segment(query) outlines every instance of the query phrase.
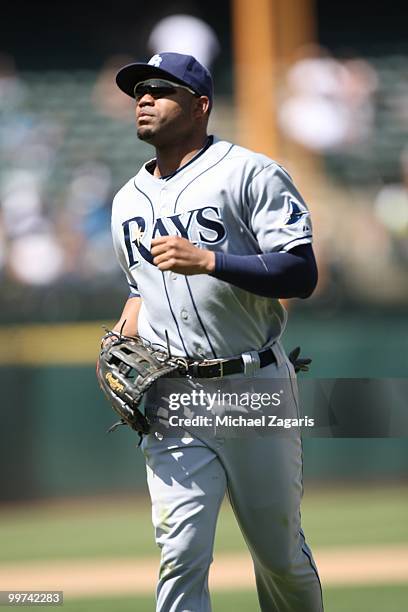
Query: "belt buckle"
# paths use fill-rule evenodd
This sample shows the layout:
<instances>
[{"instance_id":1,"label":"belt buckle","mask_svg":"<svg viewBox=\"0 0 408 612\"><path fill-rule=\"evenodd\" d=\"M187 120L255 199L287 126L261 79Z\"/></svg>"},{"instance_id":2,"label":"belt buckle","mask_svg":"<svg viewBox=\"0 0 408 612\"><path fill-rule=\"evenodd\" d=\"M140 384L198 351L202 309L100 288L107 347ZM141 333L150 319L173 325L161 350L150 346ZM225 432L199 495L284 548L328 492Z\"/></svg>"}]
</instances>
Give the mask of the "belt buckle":
<instances>
[{"instance_id":1,"label":"belt buckle","mask_svg":"<svg viewBox=\"0 0 408 612\"><path fill-rule=\"evenodd\" d=\"M208 360L201 363L202 366L208 368L209 372L208 373L208 378L220 378L224 377L224 360Z\"/></svg>"},{"instance_id":2,"label":"belt buckle","mask_svg":"<svg viewBox=\"0 0 408 612\"><path fill-rule=\"evenodd\" d=\"M206 378L222 378L224 375L224 365L223 361L219 360L212 360L214 361L207 360L207 362L202 362L202 366L208 370Z\"/></svg>"}]
</instances>

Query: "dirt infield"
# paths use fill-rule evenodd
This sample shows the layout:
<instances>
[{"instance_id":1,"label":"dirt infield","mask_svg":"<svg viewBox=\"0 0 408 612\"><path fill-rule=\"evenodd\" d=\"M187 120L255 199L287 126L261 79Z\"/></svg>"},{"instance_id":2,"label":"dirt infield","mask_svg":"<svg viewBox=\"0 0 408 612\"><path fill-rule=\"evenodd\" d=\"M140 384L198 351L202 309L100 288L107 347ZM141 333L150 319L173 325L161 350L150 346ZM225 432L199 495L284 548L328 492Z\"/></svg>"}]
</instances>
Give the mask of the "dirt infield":
<instances>
[{"instance_id":1,"label":"dirt infield","mask_svg":"<svg viewBox=\"0 0 408 612\"><path fill-rule=\"evenodd\" d=\"M158 558L136 559L113 558L101 560L56 561L4 564L0 564L0 583L3 589L12 590L63 590L66 597L103 596L135 594L150 594L154 591L158 565ZM315 554L323 585L349 585L379 583L388 584L406 583L408 579L408 545L396 546L325 549L318 550ZM230 589L246 589L254 585L252 565L249 555L219 554L215 558L210 575L210 583L213 589L219 590Z\"/></svg>"}]
</instances>

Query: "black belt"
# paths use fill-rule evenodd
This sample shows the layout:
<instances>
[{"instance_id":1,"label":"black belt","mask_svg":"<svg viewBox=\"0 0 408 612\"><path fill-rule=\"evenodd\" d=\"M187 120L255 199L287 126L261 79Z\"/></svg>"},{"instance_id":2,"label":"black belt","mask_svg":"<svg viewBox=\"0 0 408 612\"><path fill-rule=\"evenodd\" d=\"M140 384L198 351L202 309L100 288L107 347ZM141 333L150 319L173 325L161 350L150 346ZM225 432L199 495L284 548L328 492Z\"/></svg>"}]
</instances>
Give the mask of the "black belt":
<instances>
[{"instance_id":1,"label":"black belt","mask_svg":"<svg viewBox=\"0 0 408 612\"><path fill-rule=\"evenodd\" d=\"M188 368L187 374L195 378L216 378L245 372L245 365L242 357L232 359L216 361L211 363L201 362L191 363ZM259 367L262 368L276 362L275 356L272 350L269 348L258 352L260 363Z\"/></svg>"}]
</instances>

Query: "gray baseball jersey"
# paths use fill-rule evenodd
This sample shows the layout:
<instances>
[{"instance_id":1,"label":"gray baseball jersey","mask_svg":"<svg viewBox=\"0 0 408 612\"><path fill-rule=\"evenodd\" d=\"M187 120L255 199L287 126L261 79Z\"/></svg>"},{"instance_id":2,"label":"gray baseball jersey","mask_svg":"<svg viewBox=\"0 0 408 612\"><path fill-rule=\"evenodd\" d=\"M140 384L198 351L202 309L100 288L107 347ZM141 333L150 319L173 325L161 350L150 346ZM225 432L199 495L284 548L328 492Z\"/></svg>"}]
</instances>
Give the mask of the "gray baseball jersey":
<instances>
[{"instance_id":1,"label":"gray baseball jersey","mask_svg":"<svg viewBox=\"0 0 408 612\"><path fill-rule=\"evenodd\" d=\"M285 327L286 313L279 301L254 295L208 275L185 276L171 272L162 273L152 262L151 239L165 235L179 235L204 248L239 255L249 255L285 251L312 240L310 216L307 207L285 170L269 158L215 138L214 142L168 179L156 178L148 171L150 161L116 195L113 206L112 227L115 249L133 295L143 297L138 323L139 335L164 346L167 329L173 354L211 358L229 357L242 354L246 372L235 377L264 377L269 380L276 379L286 398L286 408L293 417L299 415L294 370L278 340ZM299 507L302 493L302 453L300 436L297 432L291 437L235 438L216 433L211 436L161 439L152 434L143 437L142 448L146 461L156 538L161 551L160 575L157 588L157 611L165 612L211 612L208 588L208 572L212 557L215 527L220 506L226 491L253 558L260 608L269 612L322 612L321 592L316 567L301 528ZM271 344L276 361L261 370L256 350ZM151 400L145 399L145 411L157 410L154 393ZM227 414L241 414L241 406L230 405Z\"/></svg>"},{"instance_id":2,"label":"gray baseball jersey","mask_svg":"<svg viewBox=\"0 0 408 612\"><path fill-rule=\"evenodd\" d=\"M150 341L164 344L167 329L173 354L211 358L228 357L269 345L280 337L286 324L286 312L278 300L260 297L207 275L186 276L170 272L161 272L152 262L150 247L152 238L167 235L180 235L201 247L238 255L250 255L289 250L298 245L313 241L309 211L287 172L270 158L214 137L213 143L167 180L154 177L144 165L137 175L126 183L114 198L112 216L112 234L117 257L127 277L131 293L143 298L138 324L139 334Z\"/></svg>"}]
</instances>

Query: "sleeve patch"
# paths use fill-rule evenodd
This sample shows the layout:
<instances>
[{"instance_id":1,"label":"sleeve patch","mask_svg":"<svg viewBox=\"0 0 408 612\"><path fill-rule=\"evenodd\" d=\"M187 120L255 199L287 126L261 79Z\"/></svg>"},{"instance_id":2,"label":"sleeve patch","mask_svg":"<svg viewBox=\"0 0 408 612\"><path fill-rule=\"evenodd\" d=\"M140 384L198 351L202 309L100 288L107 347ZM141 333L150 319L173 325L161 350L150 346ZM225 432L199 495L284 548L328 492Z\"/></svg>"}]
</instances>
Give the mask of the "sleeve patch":
<instances>
[{"instance_id":1,"label":"sleeve patch","mask_svg":"<svg viewBox=\"0 0 408 612\"><path fill-rule=\"evenodd\" d=\"M293 196L293 195L287 192L284 197L285 197L285 207L288 211L285 221L285 225L292 225L298 223L304 216L309 214L308 210L301 206L300 202L297 201Z\"/></svg>"}]
</instances>

